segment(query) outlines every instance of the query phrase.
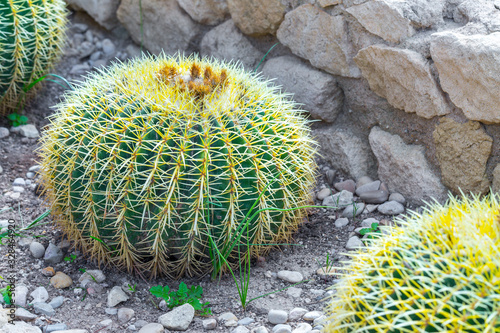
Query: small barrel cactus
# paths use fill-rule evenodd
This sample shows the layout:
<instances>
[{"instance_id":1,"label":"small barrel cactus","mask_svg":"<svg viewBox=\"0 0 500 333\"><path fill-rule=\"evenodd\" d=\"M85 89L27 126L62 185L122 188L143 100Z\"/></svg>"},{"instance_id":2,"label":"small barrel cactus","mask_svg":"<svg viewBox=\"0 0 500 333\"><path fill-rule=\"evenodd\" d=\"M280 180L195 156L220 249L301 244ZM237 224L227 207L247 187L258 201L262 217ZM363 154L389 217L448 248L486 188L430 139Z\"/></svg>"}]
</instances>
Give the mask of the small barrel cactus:
<instances>
[{"instance_id":1,"label":"small barrel cactus","mask_svg":"<svg viewBox=\"0 0 500 333\"><path fill-rule=\"evenodd\" d=\"M0 115L5 113L9 110L14 110L23 94L23 88L47 73L50 68L60 55L65 36L65 32L67 20L67 11L63 0L1 0L0 5Z\"/></svg>"},{"instance_id":2,"label":"small barrel cactus","mask_svg":"<svg viewBox=\"0 0 500 333\"><path fill-rule=\"evenodd\" d=\"M93 75L80 87L68 93L51 119L51 125L42 138L42 177L52 212L70 240L99 261L149 276L165 275L176 279L183 275L200 276L211 272L216 247L221 250L237 237L239 228L255 202L255 210L269 208L287 209L299 207L310 202L310 190L315 182L316 166L314 157L317 146L311 137L308 122L288 97L255 75L245 72L238 66L195 57L173 57L162 55L158 57L144 57L125 64L116 64ZM265 210L250 222L238 243L241 256L264 254L272 245L288 240L305 216L305 209L287 211ZM228 262L238 263L238 253L231 253Z\"/></svg>"},{"instance_id":3,"label":"small barrel cactus","mask_svg":"<svg viewBox=\"0 0 500 333\"><path fill-rule=\"evenodd\" d=\"M362 333L444 332L491 333L500 332L500 227L498 198L494 196L481 199L477 198L451 199L445 206L435 205L420 215L416 213L399 222L404 226L391 229L390 235L374 240L367 251L360 251L353 255L353 261L349 271L336 287L337 292L328 308L329 317L324 332Z\"/></svg>"}]
</instances>

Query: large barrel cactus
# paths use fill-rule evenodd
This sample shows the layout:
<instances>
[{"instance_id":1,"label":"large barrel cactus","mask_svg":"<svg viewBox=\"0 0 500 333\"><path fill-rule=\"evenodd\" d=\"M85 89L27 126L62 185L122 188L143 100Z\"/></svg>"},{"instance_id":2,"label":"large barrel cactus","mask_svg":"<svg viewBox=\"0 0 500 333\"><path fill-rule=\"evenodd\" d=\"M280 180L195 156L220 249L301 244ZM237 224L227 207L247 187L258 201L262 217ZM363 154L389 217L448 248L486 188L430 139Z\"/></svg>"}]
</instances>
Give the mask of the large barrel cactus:
<instances>
[{"instance_id":1,"label":"large barrel cactus","mask_svg":"<svg viewBox=\"0 0 500 333\"><path fill-rule=\"evenodd\" d=\"M305 209L286 211L262 211L248 225L244 232L236 232L255 202L255 210L267 208L297 208L309 202L311 186L315 183L316 166L314 159L316 144L311 138L307 122L294 103L286 96L254 74L244 72L239 66L194 57L146 57L124 64L117 64L90 77L82 86L67 94L52 117L50 126L42 138L42 176L53 214L70 239L98 260L151 276L164 275L175 278L183 275L198 276L211 272L215 252L224 248L241 234L239 252L242 257L249 251L252 256L264 253L273 245L288 240L305 216ZM229 255L229 263L238 262L238 255L234 252Z\"/></svg>"},{"instance_id":2,"label":"large barrel cactus","mask_svg":"<svg viewBox=\"0 0 500 333\"><path fill-rule=\"evenodd\" d=\"M329 305L329 317L325 332L374 333L432 332L489 333L500 332L500 233L499 204L497 196L480 199L452 199L444 206L436 205L420 215L415 214L400 222L405 226L392 229L390 235L377 239L367 251L359 251L354 255L350 271L337 286L337 294Z\"/></svg>"},{"instance_id":3,"label":"large barrel cactus","mask_svg":"<svg viewBox=\"0 0 500 333\"><path fill-rule=\"evenodd\" d=\"M0 115L5 113L9 110L15 110L20 99L23 95L23 89L35 80L46 74L60 54L64 39L67 17L64 0L0 0Z\"/></svg>"}]
</instances>

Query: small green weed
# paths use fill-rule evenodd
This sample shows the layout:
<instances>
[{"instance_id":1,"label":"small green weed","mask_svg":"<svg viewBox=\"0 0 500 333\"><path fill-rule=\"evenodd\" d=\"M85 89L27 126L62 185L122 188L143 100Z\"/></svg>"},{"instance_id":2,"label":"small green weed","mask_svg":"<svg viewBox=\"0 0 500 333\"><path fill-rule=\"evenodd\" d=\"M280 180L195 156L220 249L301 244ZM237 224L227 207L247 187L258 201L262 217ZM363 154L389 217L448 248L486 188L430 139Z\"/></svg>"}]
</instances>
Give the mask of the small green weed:
<instances>
[{"instance_id":1,"label":"small green weed","mask_svg":"<svg viewBox=\"0 0 500 333\"><path fill-rule=\"evenodd\" d=\"M170 309L187 303L192 305L195 310L199 312L200 315L211 315L212 313L211 308L208 307L210 303L209 302L201 303L201 299L203 291L202 286L193 286L189 289L184 282L181 282L177 291L170 291L170 288L167 286L163 287L159 285L150 288L151 294L157 297L162 298L166 301L167 305Z\"/></svg>"},{"instance_id":2,"label":"small green weed","mask_svg":"<svg viewBox=\"0 0 500 333\"><path fill-rule=\"evenodd\" d=\"M18 114L19 113L12 113L7 116L11 126L16 127L27 124L28 119L26 116Z\"/></svg>"},{"instance_id":3,"label":"small green weed","mask_svg":"<svg viewBox=\"0 0 500 333\"><path fill-rule=\"evenodd\" d=\"M379 223L372 223L370 228L363 228L358 232L362 235L368 235L367 237L371 239L375 238L376 236L374 235L378 234L381 234L381 232L379 228L378 229Z\"/></svg>"},{"instance_id":4,"label":"small green weed","mask_svg":"<svg viewBox=\"0 0 500 333\"><path fill-rule=\"evenodd\" d=\"M74 262L77 257L77 256L73 254L71 255L68 257L68 256L64 258L64 261L73 262Z\"/></svg>"},{"instance_id":5,"label":"small green weed","mask_svg":"<svg viewBox=\"0 0 500 333\"><path fill-rule=\"evenodd\" d=\"M7 305L11 305L13 302L12 296L11 285L7 285L6 287L2 288L0 288L0 294L3 298L3 300ZM0 279L5 280L1 275L0 278Z\"/></svg>"},{"instance_id":6,"label":"small green weed","mask_svg":"<svg viewBox=\"0 0 500 333\"><path fill-rule=\"evenodd\" d=\"M136 289L136 284L133 285L133 286L130 284L128 284L128 289L131 293L135 293Z\"/></svg>"},{"instance_id":7,"label":"small green weed","mask_svg":"<svg viewBox=\"0 0 500 333\"><path fill-rule=\"evenodd\" d=\"M321 264L317 259L315 259L320 269L323 269L323 273L325 274L329 274L334 272L334 262L332 258L331 260L329 253L327 253L326 256L326 260L325 264Z\"/></svg>"}]
</instances>

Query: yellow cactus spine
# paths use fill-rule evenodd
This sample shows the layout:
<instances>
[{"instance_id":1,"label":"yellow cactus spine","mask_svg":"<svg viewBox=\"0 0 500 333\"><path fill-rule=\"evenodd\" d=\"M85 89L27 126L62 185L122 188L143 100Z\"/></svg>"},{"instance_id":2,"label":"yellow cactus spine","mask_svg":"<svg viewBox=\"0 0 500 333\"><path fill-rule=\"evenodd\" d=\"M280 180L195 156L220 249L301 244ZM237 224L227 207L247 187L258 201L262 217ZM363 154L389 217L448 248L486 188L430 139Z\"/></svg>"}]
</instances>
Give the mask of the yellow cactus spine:
<instances>
[{"instance_id":1,"label":"yellow cactus spine","mask_svg":"<svg viewBox=\"0 0 500 333\"><path fill-rule=\"evenodd\" d=\"M175 278L185 275L198 276L210 273L212 268L210 234L219 250L229 243L254 202L258 202L257 208L295 208L308 203L310 190L315 181L316 166L314 159L316 144L311 137L307 122L294 103L256 76L245 72L240 67L213 60L160 55L135 60L126 64L117 64L89 77L87 82L74 91L68 92L52 118L50 128L43 135L41 148L43 180L54 216L70 239L84 251L103 262L150 276L165 275ZM291 211L263 211L249 225L250 235L241 239L243 258L249 250L252 256L265 253L274 244L287 241L303 220L305 210ZM239 256L232 252L228 260L235 265ZM246 249L247 239L252 246Z\"/></svg>"},{"instance_id":2,"label":"yellow cactus spine","mask_svg":"<svg viewBox=\"0 0 500 333\"><path fill-rule=\"evenodd\" d=\"M346 274L336 287L337 293L328 306L329 319L324 332L333 333L372 333L387 332L398 333L409 332L500 333L500 229L498 196L482 198L451 199L445 206L436 204L420 215L415 213L399 223L404 225L390 230L390 235L376 240L366 252L360 251L353 255L353 262L349 269L350 273Z\"/></svg>"},{"instance_id":3,"label":"yellow cactus spine","mask_svg":"<svg viewBox=\"0 0 500 333\"><path fill-rule=\"evenodd\" d=\"M53 64L61 54L61 49L64 41L67 18L64 0L2 0L0 4L0 115L15 110L23 93L23 88L47 73Z\"/></svg>"}]
</instances>

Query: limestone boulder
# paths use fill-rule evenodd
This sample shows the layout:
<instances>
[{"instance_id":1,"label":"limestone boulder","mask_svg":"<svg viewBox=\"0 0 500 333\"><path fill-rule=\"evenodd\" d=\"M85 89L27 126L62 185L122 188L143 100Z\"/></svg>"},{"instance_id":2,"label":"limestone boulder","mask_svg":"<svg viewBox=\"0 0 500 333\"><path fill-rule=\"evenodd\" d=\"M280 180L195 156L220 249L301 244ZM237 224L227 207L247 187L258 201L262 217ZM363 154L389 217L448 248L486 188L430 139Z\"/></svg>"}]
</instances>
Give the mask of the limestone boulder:
<instances>
[{"instance_id":1,"label":"limestone boulder","mask_svg":"<svg viewBox=\"0 0 500 333\"><path fill-rule=\"evenodd\" d=\"M171 54L181 51L185 51L192 48L193 40L200 32L200 25L191 19L191 17L179 6L176 0L142 0L143 26L143 44L151 53L158 54L163 50L166 54ZM122 0L117 12L118 18L128 31L133 39L137 44L141 44L141 22L139 0Z\"/></svg>"},{"instance_id":2,"label":"limestone boulder","mask_svg":"<svg viewBox=\"0 0 500 333\"><path fill-rule=\"evenodd\" d=\"M188 13L193 20L202 24L207 25L216 25L221 23L229 18L229 12L226 0L178 0L179 5Z\"/></svg>"},{"instance_id":3,"label":"limestone boulder","mask_svg":"<svg viewBox=\"0 0 500 333\"><path fill-rule=\"evenodd\" d=\"M424 151L424 147L417 145L408 145L397 135L393 135L382 130L377 126L370 131L369 140L371 148L378 162L378 175L380 180L386 184L390 192L397 192L401 194L410 202L416 204L421 204L425 201L429 201L433 198L441 202L447 199L447 192L439 178L432 170L425 157Z\"/></svg>"},{"instance_id":4,"label":"limestone boulder","mask_svg":"<svg viewBox=\"0 0 500 333\"><path fill-rule=\"evenodd\" d=\"M310 4L305 4L287 13L277 32L277 38L284 45L290 48L293 53L298 56L309 60L313 66L322 69L331 74L349 77L360 77L360 71L352 59L354 52L348 38L348 33L345 18L341 15L333 16Z\"/></svg>"},{"instance_id":5,"label":"limestone boulder","mask_svg":"<svg viewBox=\"0 0 500 333\"><path fill-rule=\"evenodd\" d=\"M475 35L467 36L451 31L434 33L431 43L431 55L439 74L440 83L444 91L448 93L451 100L456 106L460 107L467 118L487 123L500 123L500 32L487 35Z\"/></svg>"},{"instance_id":6,"label":"limestone boulder","mask_svg":"<svg viewBox=\"0 0 500 333\"><path fill-rule=\"evenodd\" d=\"M201 41L200 50L201 55L206 56L212 56L222 60L224 59L228 61L238 61L242 63L247 70L253 70L262 58L264 54L255 48L245 36L241 33L232 20L229 20L207 32Z\"/></svg>"},{"instance_id":7,"label":"limestone boulder","mask_svg":"<svg viewBox=\"0 0 500 333\"><path fill-rule=\"evenodd\" d=\"M361 70L363 75L368 81L371 89L380 96L386 98L391 105L397 108L402 109L409 113L415 113L421 117L428 118L448 114L450 111L441 92L438 88L437 84L431 73L430 67L424 58L419 54L413 51L395 48L382 45L373 45L361 50L354 59Z\"/></svg>"},{"instance_id":8,"label":"limestone boulder","mask_svg":"<svg viewBox=\"0 0 500 333\"><path fill-rule=\"evenodd\" d=\"M463 124L457 122L447 117L440 118L440 123L436 128L433 133L436 149L436 156L440 164L443 183L456 193L459 194L461 189L464 193L472 192L481 194L487 192L490 184L486 176L486 164L492 149L492 138L486 133L478 122L470 121Z\"/></svg>"},{"instance_id":9,"label":"limestone boulder","mask_svg":"<svg viewBox=\"0 0 500 333\"><path fill-rule=\"evenodd\" d=\"M457 5L453 11L453 17L454 21L464 24L473 23L477 23L485 26L489 32L500 31L500 12L498 9L498 2L487 0L464 0L457 4Z\"/></svg>"},{"instance_id":10,"label":"limestone boulder","mask_svg":"<svg viewBox=\"0 0 500 333\"><path fill-rule=\"evenodd\" d=\"M227 0L229 11L234 22L244 34L255 36L270 34L274 34L277 30L284 17L286 8L285 7L280 0L254 0L250 1L246 0Z\"/></svg>"},{"instance_id":11,"label":"limestone boulder","mask_svg":"<svg viewBox=\"0 0 500 333\"><path fill-rule=\"evenodd\" d=\"M336 169L341 171L357 179L367 175L372 176L376 178L374 173L376 164L374 157L367 142L362 139L347 129L332 126L314 131L314 135L320 146L322 157Z\"/></svg>"},{"instance_id":12,"label":"limestone boulder","mask_svg":"<svg viewBox=\"0 0 500 333\"><path fill-rule=\"evenodd\" d=\"M82 10L86 12L98 23L102 26L108 29L113 29L118 24L118 20L116 14L118 7L120 4L120 0L66 0L67 3L73 8L77 10Z\"/></svg>"},{"instance_id":13,"label":"limestone boulder","mask_svg":"<svg viewBox=\"0 0 500 333\"><path fill-rule=\"evenodd\" d=\"M326 122L334 122L338 114L342 110L343 100L343 93L333 76L316 69L311 66L306 64L298 58L293 56L281 56L267 61L262 71L264 75L271 79L275 79L274 83L282 87L283 91L293 94L292 99L297 102L302 104L302 108L309 112L312 118L322 120Z\"/></svg>"},{"instance_id":14,"label":"limestone boulder","mask_svg":"<svg viewBox=\"0 0 500 333\"><path fill-rule=\"evenodd\" d=\"M405 17L401 9L394 5L394 1L378 0L375 0L366 2L347 8L346 11L357 19L358 22L367 30L373 34L378 36L389 42L397 43L415 34L416 32L409 19Z\"/></svg>"}]
</instances>

